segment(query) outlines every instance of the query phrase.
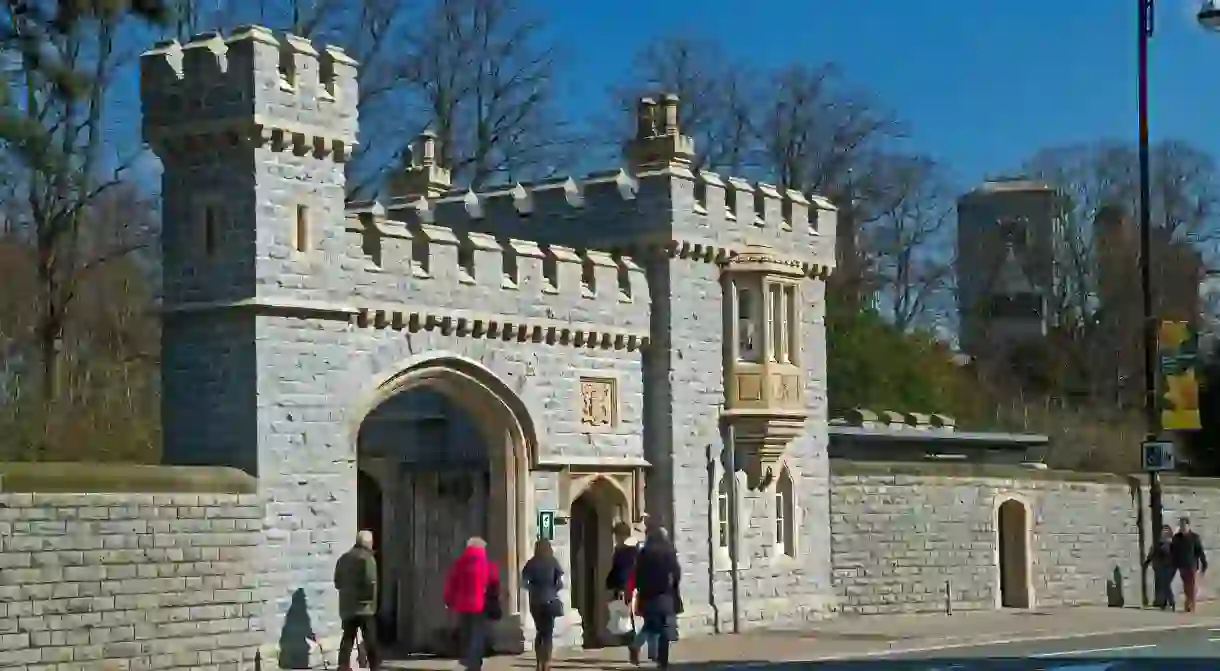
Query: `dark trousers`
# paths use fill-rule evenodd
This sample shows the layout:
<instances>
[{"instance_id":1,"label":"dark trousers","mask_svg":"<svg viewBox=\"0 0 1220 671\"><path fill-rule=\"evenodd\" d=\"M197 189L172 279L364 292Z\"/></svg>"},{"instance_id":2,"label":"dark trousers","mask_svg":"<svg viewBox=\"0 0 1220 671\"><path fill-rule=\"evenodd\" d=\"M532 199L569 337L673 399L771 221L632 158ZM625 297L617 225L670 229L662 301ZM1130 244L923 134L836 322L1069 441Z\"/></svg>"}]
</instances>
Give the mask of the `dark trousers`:
<instances>
[{"instance_id":1,"label":"dark trousers","mask_svg":"<svg viewBox=\"0 0 1220 671\"><path fill-rule=\"evenodd\" d=\"M553 640L556 617L546 605L531 605L531 614L536 631L534 642L535 655L540 658L549 660L553 646Z\"/></svg>"},{"instance_id":2,"label":"dark trousers","mask_svg":"<svg viewBox=\"0 0 1220 671\"><path fill-rule=\"evenodd\" d=\"M1195 604L1197 595L1197 588L1196 577L1197 573L1195 568L1180 568L1179 572L1182 582L1185 600L1185 608L1187 612L1193 612L1195 608Z\"/></svg>"},{"instance_id":3,"label":"dark trousers","mask_svg":"<svg viewBox=\"0 0 1220 671\"><path fill-rule=\"evenodd\" d=\"M1158 566L1154 568L1154 582L1155 588L1154 595L1154 605L1163 609L1176 609L1174 592L1172 586L1173 580L1176 573L1176 568L1172 566Z\"/></svg>"},{"instance_id":4,"label":"dark trousers","mask_svg":"<svg viewBox=\"0 0 1220 671\"><path fill-rule=\"evenodd\" d=\"M662 613L649 613L645 612L641 632L645 636L655 637L656 645L656 662L659 668L668 667L670 645L669 626L670 616Z\"/></svg>"},{"instance_id":5,"label":"dark trousers","mask_svg":"<svg viewBox=\"0 0 1220 671\"><path fill-rule=\"evenodd\" d=\"M371 615L361 615L342 620L342 637L339 650L339 665L340 669L350 668L350 659L358 629L362 635L370 669L378 669L380 658L376 635L376 617Z\"/></svg>"},{"instance_id":6,"label":"dark trousers","mask_svg":"<svg viewBox=\"0 0 1220 671\"><path fill-rule=\"evenodd\" d=\"M478 671L481 667L486 650L487 618L483 613L459 613L459 625L460 643L462 652L461 663L468 671Z\"/></svg>"}]
</instances>

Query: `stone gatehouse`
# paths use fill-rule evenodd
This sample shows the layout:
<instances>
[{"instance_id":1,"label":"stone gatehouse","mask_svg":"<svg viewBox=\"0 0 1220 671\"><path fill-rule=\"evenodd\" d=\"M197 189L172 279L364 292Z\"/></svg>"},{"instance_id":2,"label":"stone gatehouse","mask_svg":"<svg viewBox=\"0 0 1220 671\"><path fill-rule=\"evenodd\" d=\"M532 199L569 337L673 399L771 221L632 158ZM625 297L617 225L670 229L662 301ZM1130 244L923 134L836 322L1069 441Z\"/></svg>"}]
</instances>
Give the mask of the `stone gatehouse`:
<instances>
[{"instance_id":1,"label":"stone gatehouse","mask_svg":"<svg viewBox=\"0 0 1220 671\"><path fill-rule=\"evenodd\" d=\"M701 632L729 619L730 529L736 528L742 611L748 620L797 621L823 616L834 603L830 554L823 295L833 261L835 210L820 197L689 169L694 145L680 128L679 102L673 95L641 100L624 167L591 175L473 192L459 187L436 161L435 138L423 135L384 202L345 204L344 162L358 138L356 64L338 49L248 26L230 35L159 44L141 58L144 135L163 163L164 269L163 390L166 458L172 464L235 467L255 476L264 514L258 587L265 647L274 648L303 619L332 651L339 633L332 567L361 526L376 530L381 560L383 633L405 650L428 650L445 623L438 584L468 536L483 535L505 571L502 640L517 646L531 627L516 576L538 533L539 513L554 513L556 552L568 568L570 608L558 627L566 643L594 642L602 627L611 524L653 516L670 529L686 571L684 629ZM730 431L736 436L733 459L725 451Z\"/></svg>"}]
</instances>

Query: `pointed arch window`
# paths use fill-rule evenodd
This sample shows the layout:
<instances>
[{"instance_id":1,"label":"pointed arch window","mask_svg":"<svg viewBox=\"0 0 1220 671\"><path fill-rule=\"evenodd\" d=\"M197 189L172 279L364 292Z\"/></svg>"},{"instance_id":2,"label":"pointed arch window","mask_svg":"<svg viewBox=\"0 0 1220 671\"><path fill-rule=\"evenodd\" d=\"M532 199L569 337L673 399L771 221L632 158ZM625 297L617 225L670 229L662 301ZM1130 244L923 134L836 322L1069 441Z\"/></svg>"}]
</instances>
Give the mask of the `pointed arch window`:
<instances>
[{"instance_id":1,"label":"pointed arch window","mask_svg":"<svg viewBox=\"0 0 1220 671\"><path fill-rule=\"evenodd\" d=\"M717 538L718 548L727 552L730 545L730 490L729 473L721 475L717 489Z\"/></svg>"},{"instance_id":2,"label":"pointed arch window","mask_svg":"<svg viewBox=\"0 0 1220 671\"><path fill-rule=\"evenodd\" d=\"M775 543L777 554L795 558L796 545L794 535L794 529L795 505L793 487L793 482L790 471L786 467L781 470L774 487L775 509Z\"/></svg>"}]
</instances>

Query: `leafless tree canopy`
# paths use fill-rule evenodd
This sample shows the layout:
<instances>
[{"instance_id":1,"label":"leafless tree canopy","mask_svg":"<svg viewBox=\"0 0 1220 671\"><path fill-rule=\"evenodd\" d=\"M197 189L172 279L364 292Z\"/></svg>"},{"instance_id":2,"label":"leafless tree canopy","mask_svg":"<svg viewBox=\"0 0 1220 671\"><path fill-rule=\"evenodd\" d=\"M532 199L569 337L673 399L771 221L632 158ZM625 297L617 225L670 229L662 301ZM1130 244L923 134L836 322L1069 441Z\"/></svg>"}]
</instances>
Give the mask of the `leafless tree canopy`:
<instances>
[{"instance_id":1,"label":"leafless tree canopy","mask_svg":"<svg viewBox=\"0 0 1220 671\"><path fill-rule=\"evenodd\" d=\"M409 159L409 145L422 130L430 128L440 137L440 164L452 170L456 184L478 187L497 181L525 180L549 176L574 161L581 138L556 105L555 87L557 46L549 39L541 16L532 14L520 0L432 0L422 3L400 0L180 0L193 18L179 33L256 22L342 46L362 65L359 71L361 144L349 168L349 193L355 198L377 194L387 178Z\"/></svg>"},{"instance_id":2,"label":"leafless tree canopy","mask_svg":"<svg viewBox=\"0 0 1220 671\"><path fill-rule=\"evenodd\" d=\"M866 230L866 246L872 253L874 275L885 306L893 324L904 331L917 326L934 327L935 317L946 309L952 264L951 236L955 213L952 188L939 165L928 157L897 155L886 155L875 161L870 173L875 183L890 186L874 200L877 208L875 217Z\"/></svg>"},{"instance_id":3,"label":"leafless tree canopy","mask_svg":"<svg viewBox=\"0 0 1220 671\"><path fill-rule=\"evenodd\" d=\"M799 63L767 73L737 63L715 43L681 38L665 38L646 46L635 58L627 85L612 89L612 104L618 113L612 137L625 137L629 130L636 98L658 91L674 92L681 98L682 131L696 140L695 167L749 176L786 187L828 195L843 207L839 235L857 242L849 247L858 258L840 260L836 288L855 293L878 294L879 301L902 329L934 321L933 314L944 310L950 265L946 245L952 226L952 192L940 167L930 158L901 154L889 148L903 133L903 125L866 94L852 87L842 72L831 63L815 67Z\"/></svg>"}]
</instances>

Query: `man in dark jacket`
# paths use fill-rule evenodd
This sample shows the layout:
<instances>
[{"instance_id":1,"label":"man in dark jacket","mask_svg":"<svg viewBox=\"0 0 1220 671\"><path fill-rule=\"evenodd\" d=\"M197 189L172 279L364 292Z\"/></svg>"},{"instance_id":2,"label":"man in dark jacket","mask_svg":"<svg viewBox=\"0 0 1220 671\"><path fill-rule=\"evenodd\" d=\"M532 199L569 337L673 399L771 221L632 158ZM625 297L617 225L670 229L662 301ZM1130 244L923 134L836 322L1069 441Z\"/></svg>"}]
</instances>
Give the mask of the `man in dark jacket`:
<instances>
[{"instance_id":1,"label":"man in dark jacket","mask_svg":"<svg viewBox=\"0 0 1220 671\"><path fill-rule=\"evenodd\" d=\"M350 670L350 658L358 629L362 635L370 669L378 670L380 658L376 638L376 624L375 619L377 607L378 572L373 550L373 536L371 531L363 530L358 533L356 544L337 561L334 576L334 584L339 593L339 608L342 625L342 637L339 650L339 669Z\"/></svg>"},{"instance_id":2,"label":"man in dark jacket","mask_svg":"<svg viewBox=\"0 0 1220 671\"><path fill-rule=\"evenodd\" d=\"M1155 589L1154 606L1164 610L1176 610L1174 594L1172 584L1176 568L1174 563L1172 546L1174 535L1172 527L1167 524L1163 526L1161 536L1154 545L1143 563L1144 568L1151 566L1154 572Z\"/></svg>"},{"instance_id":3,"label":"man in dark jacket","mask_svg":"<svg viewBox=\"0 0 1220 671\"><path fill-rule=\"evenodd\" d=\"M1179 530L1173 537L1171 548L1174 564L1182 580L1185 599L1185 607L1187 612L1194 612L1197 594L1196 576L1205 574L1208 566L1205 552L1200 537L1190 528L1190 520L1183 516L1179 521Z\"/></svg>"},{"instance_id":4,"label":"man in dark jacket","mask_svg":"<svg viewBox=\"0 0 1220 671\"><path fill-rule=\"evenodd\" d=\"M670 643L669 630L671 621L679 610L678 594L681 572L675 549L659 526L648 530L648 538L637 556L634 577L634 587L638 610L643 617L642 633L646 637L654 637L657 642L656 661L659 669L667 669ZM632 664L638 664L639 648L633 643L629 651Z\"/></svg>"}]
</instances>

